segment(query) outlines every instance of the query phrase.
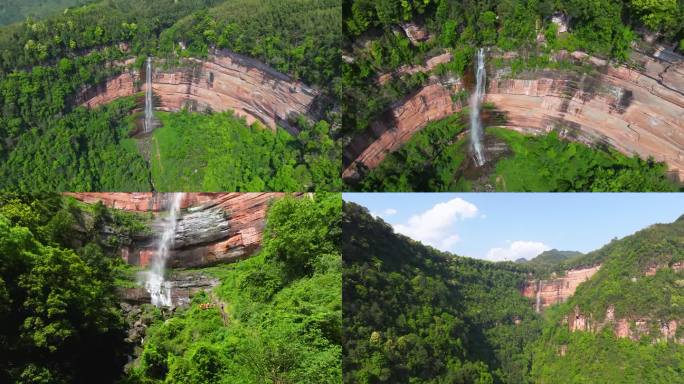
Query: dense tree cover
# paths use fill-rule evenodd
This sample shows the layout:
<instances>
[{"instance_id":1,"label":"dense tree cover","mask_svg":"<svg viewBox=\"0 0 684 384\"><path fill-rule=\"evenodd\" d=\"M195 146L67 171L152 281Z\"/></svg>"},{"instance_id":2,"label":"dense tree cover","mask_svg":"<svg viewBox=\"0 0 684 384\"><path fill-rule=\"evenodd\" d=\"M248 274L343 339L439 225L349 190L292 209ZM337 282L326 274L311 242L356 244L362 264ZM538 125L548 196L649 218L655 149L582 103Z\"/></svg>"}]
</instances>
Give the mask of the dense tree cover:
<instances>
[{"instance_id":1,"label":"dense tree cover","mask_svg":"<svg viewBox=\"0 0 684 384\"><path fill-rule=\"evenodd\" d=\"M612 331L606 330L595 334L588 332L570 332L565 328L558 327L545 331L534 351L534 361L531 371L531 376L535 382L564 384L585 382L590 383L683 383L684 372L681 367L684 363L684 347L673 343L641 343L622 338L617 338Z\"/></svg>"},{"instance_id":2,"label":"dense tree cover","mask_svg":"<svg viewBox=\"0 0 684 384\"><path fill-rule=\"evenodd\" d=\"M559 138L555 132L539 136L527 136L510 130L498 128L488 128L488 134L504 140L513 153L509 156L496 161L490 180L498 191L675 191L678 187L668 177L666 165L649 159L644 161L638 157L628 157L612 149L592 148L580 143ZM455 139L464 128L464 113L457 113L442 120L430 122L398 150L390 154L373 170L364 170L360 182L350 187L367 191L456 191L470 190L472 184L463 173L464 159L469 155L468 138Z\"/></svg>"},{"instance_id":3,"label":"dense tree cover","mask_svg":"<svg viewBox=\"0 0 684 384\"><path fill-rule=\"evenodd\" d=\"M62 118L50 121L44 131L36 128L20 136L14 144L13 150L4 152L0 160L0 189L27 191L90 191L97 190L142 191L151 189L146 162L139 153L134 142L128 138L130 127L127 117L137 105L133 98L124 98L95 110L80 108Z\"/></svg>"},{"instance_id":4,"label":"dense tree cover","mask_svg":"<svg viewBox=\"0 0 684 384\"><path fill-rule=\"evenodd\" d=\"M250 0L246 1L225 1L219 5L206 11L193 13L162 33L160 39L160 48L166 52L180 51L177 42L182 41L187 45L187 51L177 53L186 56L206 56L210 48L225 48L257 58L269 64L281 72L289 74L308 83L322 86L329 91L332 84L340 75L341 8L339 0L297 0L293 1Z\"/></svg>"},{"instance_id":5,"label":"dense tree cover","mask_svg":"<svg viewBox=\"0 0 684 384\"><path fill-rule=\"evenodd\" d=\"M663 336L662 329L670 321L683 319L684 272L680 267L684 259L684 215L672 224L656 224L585 255L555 251L543 256L543 264L491 263L446 254L394 233L391 226L371 216L366 209L351 203L345 203L343 221L344 358L345 382L362 383L400 382L413 383L471 382L486 383L683 383L684 346ZM554 263L565 263L566 267L601 264L600 270L589 280L580 285L567 302L548 308L540 318L531 313L532 303L521 298L518 289L530 273L544 271ZM626 319L632 333L640 329L637 340L617 337L614 329L619 319ZM585 318L589 330L570 332L568 322L575 320L575 310ZM681 341L684 331L678 326L674 337ZM613 309L613 321L607 318L608 309Z\"/></svg>"},{"instance_id":6,"label":"dense tree cover","mask_svg":"<svg viewBox=\"0 0 684 384\"><path fill-rule=\"evenodd\" d=\"M269 210L262 251L258 255L238 263L203 270L220 278L222 284L209 294L203 293L195 296L189 308L178 311L168 319L154 323L147 331L141 357L127 375L125 383L341 383L342 326L341 265L340 241L341 199L339 194L317 194L298 198L286 197L275 202Z\"/></svg>"},{"instance_id":7,"label":"dense tree cover","mask_svg":"<svg viewBox=\"0 0 684 384\"><path fill-rule=\"evenodd\" d=\"M368 191L444 191L467 188L460 181L455 179L455 175L468 152L466 140L455 141L454 138L464 129L463 114L457 113L445 119L430 123L422 130L417 133L403 146L398 150L390 154L381 162L379 166L369 171L361 181L357 188Z\"/></svg>"},{"instance_id":8,"label":"dense tree cover","mask_svg":"<svg viewBox=\"0 0 684 384\"><path fill-rule=\"evenodd\" d=\"M615 240L598 250L590 253L573 263L576 264L602 263L601 270L588 282L578 288L571 304L578 305L582 310L592 314L597 321L602 320L609 305L614 305L616 318L628 316L636 318L648 318L667 320L684 318L684 287L681 286L683 274L672 269L673 264L684 261L684 219L673 223L653 225L621 240ZM659 267L656 273L650 276L644 274L650 267Z\"/></svg>"},{"instance_id":9,"label":"dense tree cover","mask_svg":"<svg viewBox=\"0 0 684 384\"><path fill-rule=\"evenodd\" d=\"M329 136L329 124L322 120L313 125L305 122L299 124L303 129L296 138L279 127L275 133L259 124L247 126L244 120L235 117L229 112L205 114L184 112L169 114L158 114L165 127L155 130L152 152L152 180L156 190L165 191L183 190L188 191L280 191L341 190L340 147Z\"/></svg>"},{"instance_id":10,"label":"dense tree cover","mask_svg":"<svg viewBox=\"0 0 684 384\"><path fill-rule=\"evenodd\" d=\"M125 330L114 289L114 282L121 263L120 257L108 255L106 241L100 235L104 226L113 226L123 230L141 230L140 222L123 214L112 214L102 206L93 207L93 212L87 213L77 205L57 195L23 195L3 193L0 198L0 381L20 383L78 383L111 382L120 375L120 369L126 360Z\"/></svg>"},{"instance_id":11,"label":"dense tree cover","mask_svg":"<svg viewBox=\"0 0 684 384\"><path fill-rule=\"evenodd\" d=\"M470 68L476 47L485 46L496 52L516 51L519 57L501 62L514 75L525 69L552 69L585 71L579 66L552 60L550 55L557 50L580 50L618 62L628 61L632 43L642 31L655 31L666 44L675 43L684 38L684 3L680 0L655 1L641 0L515 0L493 1L465 0L414 0L400 1L344 0L343 5L344 50L347 57L343 66L342 91L343 135L348 142L354 136L369 130L373 121L385 119L384 113L393 105L424 85L428 75L436 75L447 81L453 76L463 77L465 69ZM446 51L452 52L453 58L451 62L439 66L430 73L420 73L397 75L397 69L407 65L421 65L428 58ZM425 41L411 42L400 26L408 22L413 22L430 34L431 38ZM558 27L550 20L556 12L566 16L569 21L569 32L558 35ZM378 80L379 76L394 73L395 80L382 84ZM620 186L610 185L596 188L618 190ZM651 164L643 164L645 173L650 173ZM647 181L651 187L645 190L661 189ZM537 40L540 35L546 39L543 43ZM397 183L392 180L390 188ZM394 177L392 171L387 176Z\"/></svg>"},{"instance_id":12,"label":"dense tree cover","mask_svg":"<svg viewBox=\"0 0 684 384\"><path fill-rule=\"evenodd\" d=\"M530 260L522 258L515 261L517 263L522 263L529 267L534 269L536 275L542 278L545 278L552 273L563 273L564 270L568 269L568 265L572 264L586 256L583 253L575 251L562 251L553 249L551 250L542 252L542 253Z\"/></svg>"},{"instance_id":13,"label":"dense tree cover","mask_svg":"<svg viewBox=\"0 0 684 384\"><path fill-rule=\"evenodd\" d=\"M330 90L339 74L339 36L341 29L333 26L340 21L340 6L329 0L303 0L295 4L278 0L256 0L249 4L217 0L108 0L72 9L43 20L28 19L24 22L0 28L0 108L3 114L0 123L0 156L10 180L2 179L9 186L19 185L28 190L114 190L149 189L148 176L141 172L141 158L135 154L134 142L123 140L123 136L108 134L123 116L109 108L103 110L105 115L98 116L75 110L83 89L103 84L105 79L123 70L122 60L137 56L132 68L141 66L146 56L152 55L173 61L179 57L196 56L205 57L212 48L228 48L257 58L294 77ZM312 139L302 138L298 147L311 149L300 161L307 161L329 152L332 133L326 125L320 124L310 130ZM305 182L310 184L329 182L331 171L332 156L327 163L313 159L312 169L318 168ZM50 160L40 165L40 174L31 180L19 180L26 177L26 165L33 155ZM66 143L65 128L78 132L79 138ZM56 140L63 145L51 147L49 155L45 144ZM97 128L101 129L108 120L105 134L93 136ZM109 168L97 174L99 162ZM319 189L338 189L322 183ZM120 167L128 162L133 165L127 170ZM305 123L301 129L311 129ZM315 145L319 138L323 146Z\"/></svg>"},{"instance_id":14,"label":"dense tree cover","mask_svg":"<svg viewBox=\"0 0 684 384\"><path fill-rule=\"evenodd\" d=\"M366 209L352 203L344 203L342 250L343 254L344 338L345 353L343 362L345 383L524 383L531 360L523 347L538 336L541 324L528 300L520 295L518 290L526 276L525 267L511 263L492 263L446 254L394 233L391 226L371 216Z\"/></svg>"},{"instance_id":15,"label":"dense tree cover","mask_svg":"<svg viewBox=\"0 0 684 384\"><path fill-rule=\"evenodd\" d=\"M500 160L496 165L495 180L498 191L591 191L595 192L616 191L674 191L678 188L667 176L666 164L656 162L652 159L643 160L637 156L628 157L612 149L591 148L577 142L560 139L555 132L541 136L529 137L506 129L492 129L491 132L504 139L514 152L513 156Z\"/></svg>"},{"instance_id":16,"label":"dense tree cover","mask_svg":"<svg viewBox=\"0 0 684 384\"><path fill-rule=\"evenodd\" d=\"M5 0L0 6L0 26L14 22L20 21L28 17L37 18L48 16L69 7L84 4L91 0Z\"/></svg>"},{"instance_id":17,"label":"dense tree cover","mask_svg":"<svg viewBox=\"0 0 684 384\"><path fill-rule=\"evenodd\" d=\"M601 268L592 279L580 285L569 301L551 310L542 336L533 346L533 365L531 376L537 382L575 383L581 381L627 383L639 382L658 383L682 383L684 375L684 346L664 338L661 328L671 320L681 321L684 316L682 309L684 302L684 273L673 268L674 264L684 262L684 215L675 222L670 224L656 224L623 239L613 241L599 250L592 252L577 260L573 264L601 263ZM604 323L609 308L614 309L614 319L628 319L628 324L634 332L637 328L634 321L646 321L646 330L639 333L639 342L626 339L616 339L610 323L601 332L570 332L562 319L576 310L588 319L591 327ZM674 334L677 339L683 337L680 329ZM652 267L658 269L652 274L646 274Z\"/></svg>"},{"instance_id":18,"label":"dense tree cover","mask_svg":"<svg viewBox=\"0 0 684 384\"><path fill-rule=\"evenodd\" d=\"M539 52L561 49L583 50L595 55L608 57L623 61L627 59L631 41L635 38L634 29L645 27L663 34L666 39L676 42L684 38L684 3L680 0L655 1L641 0L516 0L494 1L464 0L429 0L401 1L344 0L343 5L344 48L353 54L353 61L347 61L343 66L343 112L347 121L344 126L349 132L365 130L373 118L395 100L387 100L385 88L374 81L377 74L391 72L403 65L420 64L428 57L446 49L452 51L455 57L449 67L453 74L462 75L477 46L490 46L506 51L517 51L526 57L531 54L534 58ZM403 32L397 32L398 25L411 21L423 26L433 38L413 45ZM571 31L556 38L557 26L551 22L551 17L557 11L569 16ZM537 36L541 32L548 39L542 47L537 43Z\"/></svg>"}]
</instances>

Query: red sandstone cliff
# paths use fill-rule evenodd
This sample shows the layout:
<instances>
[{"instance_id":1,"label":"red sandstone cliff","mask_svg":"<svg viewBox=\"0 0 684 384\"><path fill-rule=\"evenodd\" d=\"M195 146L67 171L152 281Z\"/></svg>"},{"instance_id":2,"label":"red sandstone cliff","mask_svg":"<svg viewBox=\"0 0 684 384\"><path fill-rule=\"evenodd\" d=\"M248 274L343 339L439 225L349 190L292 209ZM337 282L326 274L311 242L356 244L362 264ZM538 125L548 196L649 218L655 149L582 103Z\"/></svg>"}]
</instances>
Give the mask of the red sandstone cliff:
<instances>
[{"instance_id":1,"label":"red sandstone cliff","mask_svg":"<svg viewBox=\"0 0 684 384\"><path fill-rule=\"evenodd\" d=\"M250 256L260 248L268 205L271 200L285 194L279 193L189 193L184 196L181 206L182 210L174 245L169 262L170 267L195 267L242 259ZM165 194L145 193L64 193L86 203L102 202L108 207L138 212L152 212L156 214L163 211L166 205ZM148 264L156 251L156 240L155 236L121 247L119 251L121 255L128 263L144 266Z\"/></svg>"},{"instance_id":2,"label":"red sandstone cliff","mask_svg":"<svg viewBox=\"0 0 684 384\"><path fill-rule=\"evenodd\" d=\"M185 107L199 111L211 110L216 111L233 110L237 116L244 117L249 124L258 121L274 129L277 124L289 129L288 118L298 115L311 115L314 101L319 92L276 71L255 60L234 53L222 51L212 55L205 61L187 59L181 67L166 70L157 67L153 68L152 85L156 108L165 111L178 111ZM143 91L145 85L144 76L135 69L110 79L105 84L85 90L77 97L77 102L81 105L92 108L112 101L117 98Z\"/></svg>"},{"instance_id":3,"label":"red sandstone cliff","mask_svg":"<svg viewBox=\"0 0 684 384\"><path fill-rule=\"evenodd\" d=\"M578 286L583 282L588 280L600 269L600 265L597 266L568 270L564 276L551 278L544 280L534 280L528 281L521 291L523 295L534 300L536 312L540 312L544 309L552 305L566 301L569 297L573 295Z\"/></svg>"},{"instance_id":4,"label":"red sandstone cliff","mask_svg":"<svg viewBox=\"0 0 684 384\"><path fill-rule=\"evenodd\" d=\"M529 133L544 133L560 125L570 127L566 134L587 143L604 142L629 155L638 154L643 157L651 156L667 163L671 171L684 181L684 62L669 63L639 54L634 55L643 67L639 71L623 67L598 67L603 73L594 77L556 79L557 75L549 74L530 80L521 79L489 80L486 98L508 117L508 122L505 127ZM450 95L460 89L460 84L453 85L434 82L395 106L385 116L374 123L371 131L355 137L345 149L343 178L357 179L360 167L374 168L390 153L399 148L430 121L443 118L461 109L450 100ZM604 61L576 52L570 55L573 59L597 66L606 65Z\"/></svg>"}]
</instances>

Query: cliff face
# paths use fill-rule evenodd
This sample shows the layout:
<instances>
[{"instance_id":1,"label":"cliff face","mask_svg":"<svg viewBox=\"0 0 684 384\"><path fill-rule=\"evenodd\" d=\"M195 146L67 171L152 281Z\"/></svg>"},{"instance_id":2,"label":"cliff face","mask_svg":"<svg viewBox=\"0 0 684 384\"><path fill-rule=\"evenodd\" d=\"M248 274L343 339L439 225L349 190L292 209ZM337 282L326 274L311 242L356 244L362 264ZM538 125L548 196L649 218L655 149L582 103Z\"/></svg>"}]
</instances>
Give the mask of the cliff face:
<instances>
[{"instance_id":1,"label":"cliff face","mask_svg":"<svg viewBox=\"0 0 684 384\"><path fill-rule=\"evenodd\" d=\"M534 79L503 79L496 76L488 82L486 99L507 116L507 128L529 133L544 133L561 126L568 127L561 130L561 135L590 144L599 143L607 144L628 155L635 154L666 162L673 174L684 180L684 61L669 62L635 53L634 58L641 65L639 70L622 67L615 68L600 60L579 52L570 54L560 53L558 58L567 58L588 63L599 71L598 75L562 75L551 72L537 73ZM388 114L373 125L373 132L356 138L345 150L345 165L344 178L353 179L358 175L358 166L374 168L391 152L399 148L431 120L443 118L461 108L450 101L450 95L460 89L460 84L432 83L391 109ZM415 118L420 114L425 118Z\"/></svg>"},{"instance_id":2,"label":"cliff face","mask_svg":"<svg viewBox=\"0 0 684 384\"><path fill-rule=\"evenodd\" d=\"M278 72L255 60L231 52L221 51L212 55L205 61L189 59L177 68L163 69L154 63L152 78L152 85L156 109L167 111L178 111L184 108L196 111L218 111L233 110L237 116L244 117L249 124L258 121L274 129L277 124L293 131L287 119L301 114L313 117L314 101L319 92ZM128 96L144 90L145 84L144 72L130 71L108 80L105 84L85 90L76 98L78 104L91 108L110 102L119 97Z\"/></svg>"},{"instance_id":3,"label":"cliff face","mask_svg":"<svg viewBox=\"0 0 684 384\"><path fill-rule=\"evenodd\" d=\"M684 344L684 338L677 336L677 332L678 326L682 324L682 320L670 319L672 320L661 320L644 317L626 318L615 318L615 308L611 306L607 308L603 321L597 321L590 315L583 314L578 307L575 307L572 313L566 316L563 320L564 325L566 325L571 332L581 331L597 333L606 328L611 329L618 338L628 338L634 341L640 340L642 336L649 336L658 341L673 341L680 344Z\"/></svg>"},{"instance_id":4,"label":"cliff face","mask_svg":"<svg viewBox=\"0 0 684 384\"><path fill-rule=\"evenodd\" d=\"M371 169L377 167L388 154L397 150L416 133L431 121L442 119L460 110L462 106L452 101L451 95L460 89L460 83L448 84L436 82L423 88L389 111L384 118L376 120L371 126L371 131L358 136L351 141L344 151L345 170L343 172L343 179L354 179L358 177L359 167L366 167Z\"/></svg>"},{"instance_id":5,"label":"cliff face","mask_svg":"<svg viewBox=\"0 0 684 384\"><path fill-rule=\"evenodd\" d=\"M522 290L522 294L526 297L533 299L535 303L535 310L539 312L552 305L566 301L569 297L573 295L578 286L583 282L588 280L600 269L600 265L592 267L568 270L564 276L554 278L545 280L531 280L526 283Z\"/></svg>"},{"instance_id":6,"label":"cliff face","mask_svg":"<svg viewBox=\"0 0 684 384\"><path fill-rule=\"evenodd\" d=\"M198 267L239 260L250 256L260 248L268 205L271 200L284 195L280 193L187 193L181 203L181 213L168 266L173 267ZM163 214L167 204L167 198L165 194L145 193L65 193L85 203L95 203L100 201L108 207L137 212L152 212L155 216ZM134 239L119 249L122 258L131 264L146 266L154 256L157 248L158 236L153 235ZM150 224L153 229L158 225L155 219Z\"/></svg>"}]
</instances>

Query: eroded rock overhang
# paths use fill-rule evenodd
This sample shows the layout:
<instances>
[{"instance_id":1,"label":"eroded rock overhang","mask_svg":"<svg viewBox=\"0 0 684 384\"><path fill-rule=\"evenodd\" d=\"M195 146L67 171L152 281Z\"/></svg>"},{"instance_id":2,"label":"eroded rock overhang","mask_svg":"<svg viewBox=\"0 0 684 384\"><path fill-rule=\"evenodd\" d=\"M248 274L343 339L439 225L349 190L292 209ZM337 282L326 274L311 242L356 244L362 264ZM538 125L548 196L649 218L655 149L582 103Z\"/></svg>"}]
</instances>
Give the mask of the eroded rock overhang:
<instances>
[{"instance_id":1,"label":"eroded rock overhang","mask_svg":"<svg viewBox=\"0 0 684 384\"><path fill-rule=\"evenodd\" d=\"M227 262L242 260L253 255L260 249L269 203L274 199L284 196L284 193L189 193L184 196L181 205L182 210L168 264L171 268L202 267ZM118 249L120 256L129 264L147 266L155 255L158 238L154 229L158 222L153 218L165 212L168 194L151 193L64 193L88 204L100 202L110 208L142 213L151 211L153 219L149 222L152 234L135 237L124 242Z\"/></svg>"},{"instance_id":2,"label":"eroded rock overhang","mask_svg":"<svg viewBox=\"0 0 684 384\"><path fill-rule=\"evenodd\" d=\"M232 110L237 116L244 117L249 125L258 121L274 130L279 125L294 134L298 130L289 122L300 114L314 120L319 119L317 108L317 98L321 96L319 91L273 69L258 61L226 50L212 52L206 60L190 59L183 59L179 65L174 65L169 68L160 60L155 60L152 78L152 86L156 109L166 111L178 111L184 108L194 111L219 111ZM143 91L145 86L144 73L135 68L109 79L103 84L83 90L77 97L77 104L91 108L108 103L118 98L135 94ZM134 62L130 60L121 64L130 65Z\"/></svg>"},{"instance_id":3,"label":"eroded rock overhang","mask_svg":"<svg viewBox=\"0 0 684 384\"><path fill-rule=\"evenodd\" d=\"M634 58L641 65L639 70L622 66L616 67L580 52L568 53L560 51L559 55L595 66L601 74L593 76L562 76L558 73L543 72L533 79L506 79L495 76L489 81L485 101L490 102L508 118L504 127L527 133L538 134L557 129L563 136L590 144L607 144L628 155L637 154L643 158L650 157L666 163L674 176L684 181L684 60L669 61L635 53ZM361 168L376 168L388 154L398 149L429 122L444 118L460 110L463 106L460 101L453 101L451 96L463 88L459 81L440 79L433 75L428 85L396 104L371 126L369 131L354 138L345 149L343 178L350 180L358 179Z\"/></svg>"}]
</instances>

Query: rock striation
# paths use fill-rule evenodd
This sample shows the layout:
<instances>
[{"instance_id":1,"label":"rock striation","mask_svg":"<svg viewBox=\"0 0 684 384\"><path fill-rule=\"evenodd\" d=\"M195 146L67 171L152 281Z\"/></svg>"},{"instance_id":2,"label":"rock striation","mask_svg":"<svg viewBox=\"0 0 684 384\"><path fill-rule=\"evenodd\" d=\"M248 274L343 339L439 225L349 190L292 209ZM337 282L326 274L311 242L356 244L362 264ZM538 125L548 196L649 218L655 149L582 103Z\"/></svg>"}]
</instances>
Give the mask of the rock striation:
<instances>
[{"instance_id":1,"label":"rock striation","mask_svg":"<svg viewBox=\"0 0 684 384\"><path fill-rule=\"evenodd\" d=\"M651 157L667 164L674 177L684 182L684 61L675 57L670 61L637 53L632 56L639 68L613 67L604 61L579 52L559 52L557 59L569 59L594 67L596 73L592 75L551 72L534 73L534 78L505 78L501 75L494 76L488 85L485 101L493 103L507 118L504 128L535 134L558 130L563 136L592 145L608 145L628 155L637 154L644 158ZM399 148L430 121L448 116L463 107L451 101L451 95L462 88L461 84L433 82L394 106L373 124L370 131L353 139L345 149L343 178L350 180L358 179L361 169L376 167L387 154Z\"/></svg>"},{"instance_id":2,"label":"rock striation","mask_svg":"<svg viewBox=\"0 0 684 384\"><path fill-rule=\"evenodd\" d=\"M224 262L232 262L251 256L260 248L267 210L270 201L284 195L283 193L187 193L181 203L182 210L168 264L171 268L186 267L202 267ZM86 203L102 202L108 207L135 212L151 212L155 218L164 212L166 194L148 193L64 193ZM157 248L157 237L153 235L145 235L131 239L117 250L122 258L131 264L146 266L154 256ZM153 230L158 223L153 219L150 224Z\"/></svg>"},{"instance_id":3,"label":"rock striation","mask_svg":"<svg viewBox=\"0 0 684 384\"><path fill-rule=\"evenodd\" d=\"M573 295L579 285L588 280L600 269L600 265L595 266L573 269L567 271L564 276L558 276L543 280L530 280L523 286L521 294L533 300L535 304L535 310L539 313L549 306L566 301L569 297Z\"/></svg>"},{"instance_id":4,"label":"rock striation","mask_svg":"<svg viewBox=\"0 0 684 384\"><path fill-rule=\"evenodd\" d=\"M165 69L160 61L155 61L152 79L152 85L156 108L165 111L178 111L184 108L195 111L219 111L232 110L237 116L244 117L249 124L258 121L275 130L277 124L292 131L296 129L288 122L299 115L303 115L316 118L315 101L319 95L318 91L275 70L256 60L226 50L214 52L207 60L188 59L183 61L181 65ZM83 90L77 97L77 104L91 108L110 102L119 97L129 96L142 91L144 84L144 74L137 70L130 70L108 80L103 84Z\"/></svg>"}]
</instances>

